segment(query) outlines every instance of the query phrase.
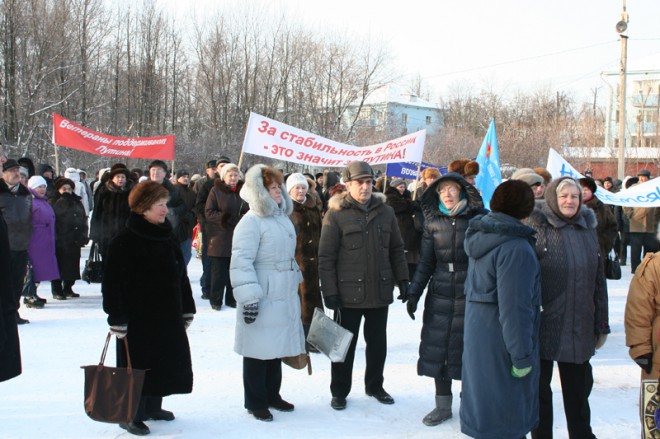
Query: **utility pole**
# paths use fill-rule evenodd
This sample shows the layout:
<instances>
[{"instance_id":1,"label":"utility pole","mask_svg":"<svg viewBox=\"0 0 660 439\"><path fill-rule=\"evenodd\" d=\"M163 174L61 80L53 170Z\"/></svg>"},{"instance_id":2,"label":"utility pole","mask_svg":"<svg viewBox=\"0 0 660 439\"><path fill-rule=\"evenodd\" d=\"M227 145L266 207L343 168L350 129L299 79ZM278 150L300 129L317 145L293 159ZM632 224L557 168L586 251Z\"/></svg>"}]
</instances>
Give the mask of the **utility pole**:
<instances>
[{"instance_id":1,"label":"utility pole","mask_svg":"<svg viewBox=\"0 0 660 439\"><path fill-rule=\"evenodd\" d=\"M626 0L623 0L623 9L621 19L616 25L616 31L620 34L621 42L621 57L619 77L620 77L619 94L619 133L618 137L619 141L618 148L618 178L622 180L625 176L625 148L626 144L625 135L625 129L626 119L625 112L626 90L627 54L627 43L628 35L623 33L627 31L627 25L629 18L626 8Z\"/></svg>"}]
</instances>

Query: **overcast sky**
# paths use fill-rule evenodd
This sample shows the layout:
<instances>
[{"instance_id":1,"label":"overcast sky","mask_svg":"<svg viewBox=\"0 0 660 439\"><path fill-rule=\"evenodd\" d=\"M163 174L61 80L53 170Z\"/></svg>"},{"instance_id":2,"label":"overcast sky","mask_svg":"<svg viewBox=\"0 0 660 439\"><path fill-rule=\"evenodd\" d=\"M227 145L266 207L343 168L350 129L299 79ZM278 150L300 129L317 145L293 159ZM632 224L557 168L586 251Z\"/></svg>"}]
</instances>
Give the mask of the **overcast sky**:
<instances>
[{"instance_id":1,"label":"overcast sky","mask_svg":"<svg viewBox=\"0 0 660 439\"><path fill-rule=\"evenodd\" d=\"M543 86L555 90L571 91L581 97L589 96L591 90L600 86L599 95L604 96L607 88L600 77L602 70L617 71L622 48L614 26L621 18L624 0L554 0L550 1L506 0L410 0L386 2L379 0L251 0L252 4L260 4L275 14L284 10L291 19L298 20L322 32L328 31L383 40L391 47L398 70L413 77L419 73L437 93L446 93L449 87L458 84L469 84L478 89L493 86L500 90L533 89ZM629 69L654 67L660 70L660 0L627 0L626 5L630 20L628 26L628 55ZM237 0L199 0L195 5L207 18L211 11L235 7ZM159 4L183 14L190 3L172 0L156 0Z\"/></svg>"}]
</instances>

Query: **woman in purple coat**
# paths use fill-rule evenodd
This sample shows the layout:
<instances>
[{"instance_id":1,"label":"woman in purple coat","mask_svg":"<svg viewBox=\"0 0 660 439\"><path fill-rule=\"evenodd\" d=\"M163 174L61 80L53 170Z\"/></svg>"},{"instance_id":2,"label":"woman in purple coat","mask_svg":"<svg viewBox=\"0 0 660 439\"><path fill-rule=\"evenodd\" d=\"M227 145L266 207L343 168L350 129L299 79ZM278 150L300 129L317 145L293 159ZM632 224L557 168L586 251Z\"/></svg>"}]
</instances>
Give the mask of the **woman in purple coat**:
<instances>
[{"instance_id":1,"label":"woman in purple coat","mask_svg":"<svg viewBox=\"0 0 660 439\"><path fill-rule=\"evenodd\" d=\"M28 187L32 193L33 197L32 208L32 220L33 232L28 249L28 253L33 272L33 281L37 286L39 282L46 280L59 279L59 270L56 257L55 246L55 214L46 197L47 183L43 177L39 176L33 176L28 181Z\"/></svg>"}]
</instances>

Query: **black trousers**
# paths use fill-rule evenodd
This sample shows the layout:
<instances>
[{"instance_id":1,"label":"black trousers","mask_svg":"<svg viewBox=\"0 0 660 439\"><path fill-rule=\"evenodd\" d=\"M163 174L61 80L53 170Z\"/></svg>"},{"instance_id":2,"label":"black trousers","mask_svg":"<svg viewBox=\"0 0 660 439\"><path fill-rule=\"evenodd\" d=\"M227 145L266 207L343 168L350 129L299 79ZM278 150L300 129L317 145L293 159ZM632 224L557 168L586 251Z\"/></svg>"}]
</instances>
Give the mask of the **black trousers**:
<instances>
[{"instance_id":1,"label":"black trousers","mask_svg":"<svg viewBox=\"0 0 660 439\"><path fill-rule=\"evenodd\" d=\"M366 351L365 392L374 393L383 389L384 378L383 374L387 351L387 335L386 331L389 307L364 309L342 308L340 312L341 326L351 331L354 335L344 363L331 363L331 383L330 387L332 396L345 398L350 393L352 385L352 373L356 347L362 317L364 317L364 337L366 344Z\"/></svg>"},{"instance_id":2,"label":"black trousers","mask_svg":"<svg viewBox=\"0 0 660 439\"><path fill-rule=\"evenodd\" d=\"M619 259L621 264L624 265L627 263L627 259L628 252L627 248L630 242L629 232L621 232L620 234L621 236L619 246Z\"/></svg>"},{"instance_id":3,"label":"black trousers","mask_svg":"<svg viewBox=\"0 0 660 439\"><path fill-rule=\"evenodd\" d=\"M162 403L163 397L157 396L150 396L142 395L139 403L137 412L133 422L143 421L151 416L149 415L159 412L162 408Z\"/></svg>"},{"instance_id":4,"label":"black trousers","mask_svg":"<svg viewBox=\"0 0 660 439\"><path fill-rule=\"evenodd\" d=\"M581 364L557 362L560 376L565 415L570 439L596 439L590 425L590 408L588 399L593 386L593 379L592 368L589 361ZM551 439L553 435L553 409L551 384L554 362L541 359L540 368L540 419L538 427L532 431L532 439Z\"/></svg>"},{"instance_id":5,"label":"black trousers","mask_svg":"<svg viewBox=\"0 0 660 439\"><path fill-rule=\"evenodd\" d=\"M28 262L28 253L26 249L25 251L10 251L10 274L11 278L10 281L11 289L15 303L16 309L18 310L20 306L20 299L25 278Z\"/></svg>"},{"instance_id":6,"label":"black trousers","mask_svg":"<svg viewBox=\"0 0 660 439\"><path fill-rule=\"evenodd\" d=\"M255 410L268 408L270 404L279 402L281 400L280 391L282 379L282 364L280 359L263 360L247 357L243 357L244 407L248 410Z\"/></svg>"},{"instance_id":7,"label":"black trousers","mask_svg":"<svg viewBox=\"0 0 660 439\"><path fill-rule=\"evenodd\" d=\"M233 289L230 280L230 264L231 258L227 257L210 257L212 266L211 271L211 287L209 293L211 305L221 306L223 303L223 295L224 297L224 303L227 305L235 306L236 302L233 295Z\"/></svg>"},{"instance_id":8,"label":"black trousers","mask_svg":"<svg viewBox=\"0 0 660 439\"><path fill-rule=\"evenodd\" d=\"M200 278L200 283L201 289L203 294L209 294L211 287L211 259L208 255L208 241L204 226L201 227L202 237L202 251L201 255L202 265L202 274Z\"/></svg>"},{"instance_id":9,"label":"black trousers","mask_svg":"<svg viewBox=\"0 0 660 439\"><path fill-rule=\"evenodd\" d=\"M629 233L631 249L631 253L630 257L632 274L634 273L637 267L646 253L653 252L658 252L660 249L660 245L654 233Z\"/></svg>"}]
</instances>

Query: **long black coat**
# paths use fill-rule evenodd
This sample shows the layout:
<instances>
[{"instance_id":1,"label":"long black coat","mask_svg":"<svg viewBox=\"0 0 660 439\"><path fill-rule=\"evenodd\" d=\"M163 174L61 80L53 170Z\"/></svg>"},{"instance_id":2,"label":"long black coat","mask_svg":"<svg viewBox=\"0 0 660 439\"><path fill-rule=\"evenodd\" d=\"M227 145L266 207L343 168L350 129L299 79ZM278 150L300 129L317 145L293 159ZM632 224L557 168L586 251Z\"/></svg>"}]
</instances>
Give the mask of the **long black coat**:
<instances>
[{"instance_id":1,"label":"long black coat","mask_svg":"<svg viewBox=\"0 0 660 439\"><path fill-rule=\"evenodd\" d=\"M56 251L57 259L60 275L60 279L67 280L75 280L80 279L80 266L81 247L85 245L88 239L88 230L86 213L80 197L74 194L67 193L59 194L51 201L56 217Z\"/></svg>"},{"instance_id":2,"label":"long black coat","mask_svg":"<svg viewBox=\"0 0 660 439\"><path fill-rule=\"evenodd\" d=\"M417 370L419 375L434 377L441 377L444 371L451 379L461 379L465 301L464 284L467 277L468 259L464 249L465 234L470 219L477 215L486 213L481 197L476 189L457 174L449 173L433 182L422 196L421 205L425 218L420 260L413 278L409 293L420 297L428 283L428 288L424 306L424 312ZM455 181L462 187L468 201L467 209L453 218L444 214L438 208L439 203L438 184L448 180Z\"/></svg>"},{"instance_id":3,"label":"long black coat","mask_svg":"<svg viewBox=\"0 0 660 439\"><path fill-rule=\"evenodd\" d=\"M386 197L386 203L393 208L398 221L399 227L406 251L406 261L413 264L419 263L421 238L422 234L421 230L417 230L415 227L414 215L421 215L421 211L418 207L416 202L412 200L411 192L406 189L402 195L396 188L388 186L384 193Z\"/></svg>"},{"instance_id":4,"label":"long black coat","mask_svg":"<svg viewBox=\"0 0 660 439\"><path fill-rule=\"evenodd\" d=\"M22 370L21 364L20 345L16 317L16 302L11 287L10 260L10 251L8 233L8 229L0 209L0 382L8 380L21 374Z\"/></svg>"},{"instance_id":5,"label":"long black coat","mask_svg":"<svg viewBox=\"0 0 660 439\"><path fill-rule=\"evenodd\" d=\"M154 225L139 215L131 213L125 230L121 232L111 241L106 261L102 287L104 311L108 314L108 324L113 325L127 325L130 354L135 368L149 370L146 375L143 394L151 396L162 396L191 392L193 379L189 342L185 331L183 314L195 314L195 305L181 250L168 221L161 225ZM118 366L125 365L123 343L118 345Z\"/></svg>"},{"instance_id":6,"label":"long black coat","mask_svg":"<svg viewBox=\"0 0 660 439\"><path fill-rule=\"evenodd\" d=\"M128 203L128 198L130 190L129 181L123 189L118 187L110 180L98 188L95 198L95 206L90 223L91 227L90 234L90 238L100 245L101 253L105 255L110 241L116 234L123 230L130 213L130 209Z\"/></svg>"}]
</instances>

